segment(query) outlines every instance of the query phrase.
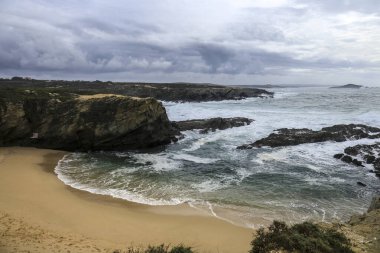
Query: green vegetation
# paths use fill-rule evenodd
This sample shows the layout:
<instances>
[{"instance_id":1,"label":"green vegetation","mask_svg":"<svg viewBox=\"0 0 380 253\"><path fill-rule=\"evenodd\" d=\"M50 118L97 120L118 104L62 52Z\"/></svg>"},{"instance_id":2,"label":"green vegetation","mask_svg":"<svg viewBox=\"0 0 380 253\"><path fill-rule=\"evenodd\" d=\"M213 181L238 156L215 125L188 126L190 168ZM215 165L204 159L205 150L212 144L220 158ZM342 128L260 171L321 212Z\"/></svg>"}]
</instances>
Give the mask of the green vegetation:
<instances>
[{"instance_id":1,"label":"green vegetation","mask_svg":"<svg viewBox=\"0 0 380 253\"><path fill-rule=\"evenodd\" d=\"M132 247L127 250L126 253L194 253L194 252L191 247L187 247L182 245L179 245L171 247L168 245L161 244L163 245L155 246L149 246L147 249L135 248ZM116 250L112 253L122 253L121 251L117 250Z\"/></svg>"},{"instance_id":2,"label":"green vegetation","mask_svg":"<svg viewBox=\"0 0 380 253\"><path fill-rule=\"evenodd\" d=\"M268 253L273 251L280 250L287 252L312 253L354 253L351 249L349 240L341 233L333 229L326 229L310 222L306 222L289 227L283 222L275 221L269 227L267 231L262 228L257 231L257 237L251 242L252 248L249 253Z\"/></svg>"},{"instance_id":3,"label":"green vegetation","mask_svg":"<svg viewBox=\"0 0 380 253\"><path fill-rule=\"evenodd\" d=\"M345 235L332 228L325 228L313 223L307 222L290 226L286 225L284 222L274 221L269 227L268 229L261 228L257 231L257 235L251 243L252 247L249 253L271 253L275 252L302 253L354 253L350 246L350 241ZM194 253L192 248L181 245L172 247L163 244L159 246L150 246L146 249L136 248L130 248L124 253ZM114 251L114 253L123 253L120 251Z\"/></svg>"},{"instance_id":4,"label":"green vegetation","mask_svg":"<svg viewBox=\"0 0 380 253\"><path fill-rule=\"evenodd\" d=\"M74 98L78 95L89 95L96 94L96 92L90 91L73 90L60 88L40 88L42 87L34 88L18 88L0 87L0 100L14 102L36 99L42 100L53 99L55 98L64 101L69 100Z\"/></svg>"},{"instance_id":5,"label":"green vegetation","mask_svg":"<svg viewBox=\"0 0 380 253\"><path fill-rule=\"evenodd\" d=\"M85 92L115 94L140 97L152 97L156 99L167 101L214 101L228 99L241 99L249 97L271 96L274 94L260 89L236 87L233 88L225 86L210 84L180 83L150 83L128 82L119 82L85 81L75 80L77 81L53 80L37 80L29 78L15 77L11 79L0 79L0 89L7 88L16 88L33 89L37 88L50 89L68 90L76 94L80 94L77 92Z\"/></svg>"}]
</instances>

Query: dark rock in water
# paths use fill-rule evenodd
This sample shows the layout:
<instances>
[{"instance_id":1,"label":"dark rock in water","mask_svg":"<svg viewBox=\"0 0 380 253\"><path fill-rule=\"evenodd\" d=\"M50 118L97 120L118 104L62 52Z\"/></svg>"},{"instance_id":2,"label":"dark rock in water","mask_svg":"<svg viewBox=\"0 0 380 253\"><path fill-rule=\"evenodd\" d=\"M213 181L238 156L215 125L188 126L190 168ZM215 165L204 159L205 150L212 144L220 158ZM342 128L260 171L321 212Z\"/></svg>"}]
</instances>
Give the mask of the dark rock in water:
<instances>
[{"instance_id":1,"label":"dark rock in water","mask_svg":"<svg viewBox=\"0 0 380 253\"><path fill-rule=\"evenodd\" d=\"M352 161L352 165L353 164L360 167L364 167L362 163L363 162L356 159L353 159Z\"/></svg>"},{"instance_id":2,"label":"dark rock in water","mask_svg":"<svg viewBox=\"0 0 380 253\"><path fill-rule=\"evenodd\" d=\"M353 147L347 147L346 149L345 147L344 153L346 153L348 155L354 156L358 155L358 150Z\"/></svg>"},{"instance_id":3,"label":"dark rock in water","mask_svg":"<svg viewBox=\"0 0 380 253\"><path fill-rule=\"evenodd\" d=\"M357 182L357 185L364 187L368 186L367 185L361 182Z\"/></svg>"},{"instance_id":4,"label":"dark rock in water","mask_svg":"<svg viewBox=\"0 0 380 253\"><path fill-rule=\"evenodd\" d=\"M347 163L352 163L353 160L351 156L345 155L340 159L343 161Z\"/></svg>"},{"instance_id":5,"label":"dark rock in water","mask_svg":"<svg viewBox=\"0 0 380 253\"><path fill-rule=\"evenodd\" d=\"M334 158L339 159L340 159L345 155L342 153L338 153L340 154L336 154L335 153Z\"/></svg>"},{"instance_id":6,"label":"dark rock in water","mask_svg":"<svg viewBox=\"0 0 380 253\"><path fill-rule=\"evenodd\" d=\"M199 129L202 134L208 133L209 131L222 130L230 128L243 126L248 125L253 121L253 120L246 118L240 117L236 117L234 118L219 118L203 119L199 119L183 121L179 121L173 122L173 126L180 131Z\"/></svg>"},{"instance_id":7,"label":"dark rock in water","mask_svg":"<svg viewBox=\"0 0 380 253\"><path fill-rule=\"evenodd\" d=\"M332 88L341 88L345 89L343 88L350 89L358 89L362 87L361 85L351 84L348 84L340 86L329 87Z\"/></svg>"},{"instance_id":8,"label":"dark rock in water","mask_svg":"<svg viewBox=\"0 0 380 253\"><path fill-rule=\"evenodd\" d=\"M379 157L373 162L373 164L375 169L379 171L380 171L380 157ZM379 155L379 154L378 152L378 157Z\"/></svg>"},{"instance_id":9,"label":"dark rock in water","mask_svg":"<svg viewBox=\"0 0 380 253\"><path fill-rule=\"evenodd\" d=\"M52 149L85 151L90 150L121 150L147 148L170 143L176 140L175 135L180 133L173 128L161 103L152 98L140 99L117 95L104 95L81 96L73 94L56 94L45 92L27 90L29 91L16 92L0 97L0 146L29 146Z\"/></svg>"},{"instance_id":10,"label":"dark rock in water","mask_svg":"<svg viewBox=\"0 0 380 253\"><path fill-rule=\"evenodd\" d=\"M364 155L364 159L367 164L371 164L375 162L376 158L375 156L371 155Z\"/></svg>"},{"instance_id":11,"label":"dark rock in water","mask_svg":"<svg viewBox=\"0 0 380 253\"><path fill-rule=\"evenodd\" d=\"M373 173L376 173L377 176L380 176L380 143L374 143L376 144L362 145L356 145L351 147L347 147L344 151L345 154L342 158L341 155L343 154L338 154L334 155L334 157L339 159L339 156L340 158L344 162L353 164L357 166L360 166L365 167L363 166L364 162L366 164L373 165L374 169Z\"/></svg>"},{"instance_id":12,"label":"dark rock in water","mask_svg":"<svg viewBox=\"0 0 380 253\"><path fill-rule=\"evenodd\" d=\"M322 128L321 130L317 131L312 130L304 128L302 129L290 129L286 128L275 130L275 133L270 134L268 137L259 140L251 144L242 145L237 148L241 149L249 149L255 147L260 147L264 146L275 147L296 145L300 144L321 142L330 141L342 142L348 140L367 138L373 139L380 138L380 128L372 127L364 125L358 124L351 124L345 125L336 125L329 127Z\"/></svg>"}]
</instances>

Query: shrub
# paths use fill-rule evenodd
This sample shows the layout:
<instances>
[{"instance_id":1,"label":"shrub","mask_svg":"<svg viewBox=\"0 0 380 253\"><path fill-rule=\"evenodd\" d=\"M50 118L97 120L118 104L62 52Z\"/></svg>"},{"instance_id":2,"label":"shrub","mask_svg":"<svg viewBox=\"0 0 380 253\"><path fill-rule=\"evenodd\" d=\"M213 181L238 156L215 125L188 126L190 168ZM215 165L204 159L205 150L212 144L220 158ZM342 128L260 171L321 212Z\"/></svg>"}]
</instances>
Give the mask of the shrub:
<instances>
[{"instance_id":1,"label":"shrub","mask_svg":"<svg viewBox=\"0 0 380 253\"><path fill-rule=\"evenodd\" d=\"M146 249L133 248L129 248L127 251L127 253L194 253L194 252L191 247L187 247L182 245L171 247L167 245L161 244L163 245L155 246L150 246Z\"/></svg>"},{"instance_id":2,"label":"shrub","mask_svg":"<svg viewBox=\"0 0 380 253\"><path fill-rule=\"evenodd\" d=\"M261 228L257 231L257 237L251 242L252 248L249 253L268 253L272 251L281 250L289 252L310 253L353 253L350 247L350 242L345 236L345 235L333 229L325 229L315 224L308 222L297 224L291 227L287 226L284 222L274 221L269 227L267 231Z\"/></svg>"}]
</instances>

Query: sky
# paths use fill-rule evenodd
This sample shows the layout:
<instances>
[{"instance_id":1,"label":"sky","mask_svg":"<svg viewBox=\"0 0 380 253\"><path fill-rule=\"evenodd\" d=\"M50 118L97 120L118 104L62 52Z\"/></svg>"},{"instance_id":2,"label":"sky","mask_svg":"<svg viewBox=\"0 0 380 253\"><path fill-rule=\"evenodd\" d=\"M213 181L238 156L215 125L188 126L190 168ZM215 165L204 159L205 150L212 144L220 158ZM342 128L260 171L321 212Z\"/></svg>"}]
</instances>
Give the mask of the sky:
<instances>
[{"instance_id":1,"label":"sky","mask_svg":"<svg viewBox=\"0 0 380 253\"><path fill-rule=\"evenodd\" d=\"M335 85L354 83L369 86L380 86L380 0L153 0L16 0L0 0L0 77L23 76L44 79L167 82L191 82L232 84L314 84Z\"/></svg>"}]
</instances>

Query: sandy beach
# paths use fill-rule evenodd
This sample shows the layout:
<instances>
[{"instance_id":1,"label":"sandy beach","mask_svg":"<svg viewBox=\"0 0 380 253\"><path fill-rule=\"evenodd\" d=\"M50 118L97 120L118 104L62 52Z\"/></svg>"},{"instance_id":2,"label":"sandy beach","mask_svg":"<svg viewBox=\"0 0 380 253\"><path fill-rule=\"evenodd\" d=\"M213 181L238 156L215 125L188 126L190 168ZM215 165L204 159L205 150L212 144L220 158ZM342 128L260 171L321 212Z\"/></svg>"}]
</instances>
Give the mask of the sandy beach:
<instances>
[{"instance_id":1,"label":"sandy beach","mask_svg":"<svg viewBox=\"0 0 380 253\"><path fill-rule=\"evenodd\" d=\"M0 148L0 253L17 252L113 252L118 249L122 251L131 246L139 246L156 245L164 243L173 245L182 243L191 246L198 252L240 253L248 251L253 232L252 230L231 224L191 208L186 205L178 206L164 206L156 207L137 204L104 196L96 195L74 189L65 185L59 181L53 171L57 163L65 153L60 151L16 147L14 148Z\"/></svg>"}]
</instances>

